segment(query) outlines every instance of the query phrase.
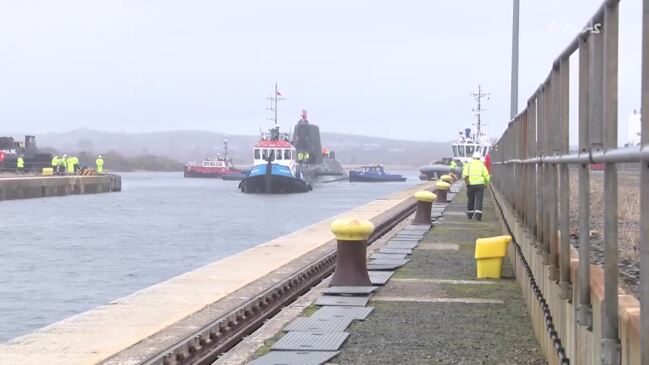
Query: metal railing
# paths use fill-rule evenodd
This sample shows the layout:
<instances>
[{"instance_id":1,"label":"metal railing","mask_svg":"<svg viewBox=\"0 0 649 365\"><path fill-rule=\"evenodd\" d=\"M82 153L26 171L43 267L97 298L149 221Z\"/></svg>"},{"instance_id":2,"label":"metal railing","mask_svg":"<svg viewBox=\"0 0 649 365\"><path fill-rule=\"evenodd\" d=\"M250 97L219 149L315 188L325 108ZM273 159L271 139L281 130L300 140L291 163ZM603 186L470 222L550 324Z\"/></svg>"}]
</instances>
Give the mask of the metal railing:
<instances>
[{"instance_id":1,"label":"metal railing","mask_svg":"<svg viewBox=\"0 0 649 365\"><path fill-rule=\"evenodd\" d=\"M617 365L620 361L618 294L618 164L631 162L640 164L640 275L639 298L641 308L640 319L640 356L642 364L649 364L649 0L643 0L642 36L641 97L642 119L641 146L618 148L618 54L619 0L606 0L583 29L554 62L550 74L529 99L526 108L513 119L492 152L494 164L493 186L513 210L549 271L549 279L559 285L558 291L560 299L569 303L573 298L571 277L569 189L570 179L569 164L579 169L578 180L579 266L575 308L578 325L589 328L593 326L590 286L590 184L590 163L604 163L604 297L602 305L601 322L596 324L601 330L601 363ZM570 56L578 50L579 125L578 134L579 152L569 153L569 124Z\"/></svg>"}]
</instances>

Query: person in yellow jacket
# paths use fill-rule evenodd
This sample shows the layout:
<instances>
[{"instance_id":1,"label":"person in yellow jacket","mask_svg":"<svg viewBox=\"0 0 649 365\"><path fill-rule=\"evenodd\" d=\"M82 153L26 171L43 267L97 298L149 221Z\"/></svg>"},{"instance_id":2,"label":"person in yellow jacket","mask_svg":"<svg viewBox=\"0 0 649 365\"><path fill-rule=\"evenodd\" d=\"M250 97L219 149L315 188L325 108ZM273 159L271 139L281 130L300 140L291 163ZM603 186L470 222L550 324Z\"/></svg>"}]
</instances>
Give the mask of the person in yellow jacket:
<instances>
[{"instance_id":1,"label":"person in yellow jacket","mask_svg":"<svg viewBox=\"0 0 649 365\"><path fill-rule=\"evenodd\" d=\"M65 162L66 162L66 172L69 174L74 174L74 159L72 156L68 156Z\"/></svg>"},{"instance_id":2,"label":"person in yellow jacket","mask_svg":"<svg viewBox=\"0 0 649 365\"><path fill-rule=\"evenodd\" d=\"M77 173L80 168L79 165L79 161L77 157L76 156L72 156L73 168L73 172L76 173Z\"/></svg>"},{"instance_id":3,"label":"person in yellow jacket","mask_svg":"<svg viewBox=\"0 0 649 365\"><path fill-rule=\"evenodd\" d=\"M103 170L104 160L103 160L101 155L98 155L98 156L96 160L96 170L98 174L102 174L103 172Z\"/></svg>"},{"instance_id":4,"label":"person in yellow jacket","mask_svg":"<svg viewBox=\"0 0 649 365\"><path fill-rule=\"evenodd\" d=\"M17 170L17 174L21 174L24 173L24 169L25 165L23 156L21 155L17 158L16 162Z\"/></svg>"},{"instance_id":5,"label":"person in yellow jacket","mask_svg":"<svg viewBox=\"0 0 649 365\"><path fill-rule=\"evenodd\" d=\"M52 168L54 172L54 173L58 174L59 172L59 157L60 156L56 155L52 158L51 164Z\"/></svg>"},{"instance_id":6,"label":"person in yellow jacket","mask_svg":"<svg viewBox=\"0 0 649 365\"><path fill-rule=\"evenodd\" d=\"M482 207L484 191L485 187L489 185L490 177L489 172L484 164L481 160L481 155L479 152L475 152L472 157L473 157L472 161L464 164L462 176L465 180L467 187L467 194L468 198L467 209L467 218L472 219L475 215L475 219L479 221L482 219Z\"/></svg>"},{"instance_id":7,"label":"person in yellow jacket","mask_svg":"<svg viewBox=\"0 0 649 365\"><path fill-rule=\"evenodd\" d=\"M451 172L455 173L455 170L457 166L457 162L456 164L455 160L451 160L449 164L449 166L451 170Z\"/></svg>"}]
</instances>

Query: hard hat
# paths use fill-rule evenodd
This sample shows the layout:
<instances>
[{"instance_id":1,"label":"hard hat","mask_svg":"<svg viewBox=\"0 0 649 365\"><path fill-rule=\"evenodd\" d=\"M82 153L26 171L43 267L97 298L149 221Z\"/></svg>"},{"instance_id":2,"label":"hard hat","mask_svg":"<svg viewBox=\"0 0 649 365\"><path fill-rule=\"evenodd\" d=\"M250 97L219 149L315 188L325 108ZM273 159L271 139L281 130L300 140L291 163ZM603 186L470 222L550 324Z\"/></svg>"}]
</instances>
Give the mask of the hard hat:
<instances>
[{"instance_id":1,"label":"hard hat","mask_svg":"<svg viewBox=\"0 0 649 365\"><path fill-rule=\"evenodd\" d=\"M102 158L102 156L100 155L98 155L98 158Z\"/></svg>"},{"instance_id":2,"label":"hard hat","mask_svg":"<svg viewBox=\"0 0 649 365\"><path fill-rule=\"evenodd\" d=\"M480 152L476 152L478 151L474 152L472 156L474 160L475 159L480 159L481 157L481 156Z\"/></svg>"}]
</instances>

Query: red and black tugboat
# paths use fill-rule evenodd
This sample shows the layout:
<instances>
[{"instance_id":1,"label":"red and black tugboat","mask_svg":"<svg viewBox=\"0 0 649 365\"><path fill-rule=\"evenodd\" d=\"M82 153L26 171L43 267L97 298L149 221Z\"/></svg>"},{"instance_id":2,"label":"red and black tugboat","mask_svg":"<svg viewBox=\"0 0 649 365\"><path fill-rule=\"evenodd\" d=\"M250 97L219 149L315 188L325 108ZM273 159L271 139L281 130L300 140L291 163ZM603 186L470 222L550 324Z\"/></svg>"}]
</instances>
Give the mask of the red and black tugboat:
<instances>
[{"instance_id":1,"label":"red and black tugboat","mask_svg":"<svg viewBox=\"0 0 649 365\"><path fill-rule=\"evenodd\" d=\"M218 154L213 158L207 158L201 163L190 162L184 166L184 177L195 178L222 178L229 175L241 174L243 170L235 168L232 162L232 159L228 157L228 142L227 138L224 138L224 150L223 154Z\"/></svg>"},{"instance_id":2,"label":"red and black tugboat","mask_svg":"<svg viewBox=\"0 0 649 365\"><path fill-rule=\"evenodd\" d=\"M263 193L267 194L286 193L298 193L307 192L312 189L311 185L304 180L303 175L298 168L296 160L297 155L295 147L291 144L289 134L280 132L280 128L277 124L277 103L280 95L276 84L274 96L270 98L272 105L271 110L275 111L274 127L261 134L260 141L256 143L253 149L253 165L247 177L240 182L239 187L243 193Z\"/></svg>"}]
</instances>

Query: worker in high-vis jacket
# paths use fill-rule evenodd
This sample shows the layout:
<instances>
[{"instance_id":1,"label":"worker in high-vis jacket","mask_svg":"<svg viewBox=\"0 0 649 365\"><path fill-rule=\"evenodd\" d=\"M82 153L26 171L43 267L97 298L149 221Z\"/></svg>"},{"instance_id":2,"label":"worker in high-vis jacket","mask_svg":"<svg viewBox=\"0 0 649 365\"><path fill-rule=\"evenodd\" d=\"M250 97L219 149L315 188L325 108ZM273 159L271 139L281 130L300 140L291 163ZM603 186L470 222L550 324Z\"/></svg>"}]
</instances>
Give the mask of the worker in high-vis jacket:
<instances>
[{"instance_id":1,"label":"worker in high-vis jacket","mask_svg":"<svg viewBox=\"0 0 649 365\"><path fill-rule=\"evenodd\" d=\"M467 218L471 220L474 216L479 222L482 218L482 206L485 187L489 185L490 175L485 165L481 160L481 155L479 152L475 152L472 157L472 161L464 164L462 176L465 180L467 187L467 194L468 198L467 209Z\"/></svg>"},{"instance_id":2,"label":"worker in high-vis jacket","mask_svg":"<svg viewBox=\"0 0 649 365\"><path fill-rule=\"evenodd\" d=\"M54 173L58 174L59 172L59 156L57 155L53 156L53 157L51 161L51 165Z\"/></svg>"},{"instance_id":3,"label":"worker in high-vis jacket","mask_svg":"<svg viewBox=\"0 0 649 365\"><path fill-rule=\"evenodd\" d=\"M24 159L22 155L20 155L17 159L16 163L17 169L17 174L21 174L24 173L24 169L25 165Z\"/></svg>"},{"instance_id":4,"label":"worker in high-vis jacket","mask_svg":"<svg viewBox=\"0 0 649 365\"><path fill-rule=\"evenodd\" d=\"M74 160L73 156L68 156L66 160L66 170L67 174L74 174L75 169L74 171L75 160Z\"/></svg>"},{"instance_id":5,"label":"worker in high-vis jacket","mask_svg":"<svg viewBox=\"0 0 649 365\"><path fill-rule=\"evenodd\" d=\"M451 160L449 164L449 166L451 170L451 172L455 173L455 169L457 166L457 162L456 164L455 160Z\"/></svg>"},{"instance_id":6,"label":"worker in high-vis jacket","mask_svg":"<svg viewBox=\"0 0 649 365\"><path fill-rule=\"evenodd\" d=\"M104 161L101 155L98 155L97 159L96 160L96 170L98 174L102 174L103 173L103 169Z\"/></svg>"}]
</instances>

